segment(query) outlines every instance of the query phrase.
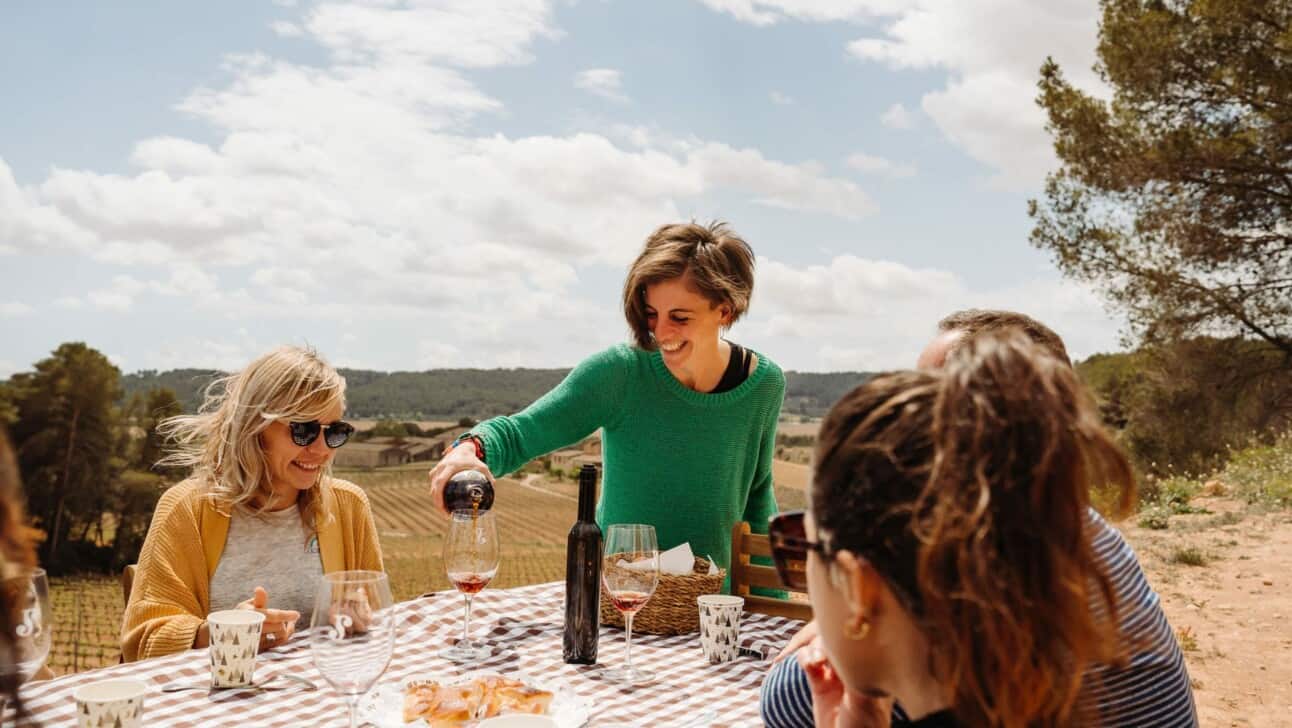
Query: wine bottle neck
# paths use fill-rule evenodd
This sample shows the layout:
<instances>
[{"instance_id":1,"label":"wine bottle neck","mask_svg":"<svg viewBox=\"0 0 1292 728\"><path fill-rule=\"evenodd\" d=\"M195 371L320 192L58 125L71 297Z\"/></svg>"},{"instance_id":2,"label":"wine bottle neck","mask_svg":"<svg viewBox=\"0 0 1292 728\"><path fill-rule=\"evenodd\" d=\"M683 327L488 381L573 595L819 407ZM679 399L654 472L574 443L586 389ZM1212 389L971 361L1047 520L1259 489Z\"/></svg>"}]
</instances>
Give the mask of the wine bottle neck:
<instances>
[{"instance_id":1,"label":"wine bottle neck","mask_svg":"<svg viewBox=\"0 0 1292 728\"><path fill-rule=\"evenodd\" d=\"M578 520L581 522L593 522L595 518L596 492L596 485L595 480L583 478L580 482L579 486L578 505Z\"/></svg>"}]
</instances>

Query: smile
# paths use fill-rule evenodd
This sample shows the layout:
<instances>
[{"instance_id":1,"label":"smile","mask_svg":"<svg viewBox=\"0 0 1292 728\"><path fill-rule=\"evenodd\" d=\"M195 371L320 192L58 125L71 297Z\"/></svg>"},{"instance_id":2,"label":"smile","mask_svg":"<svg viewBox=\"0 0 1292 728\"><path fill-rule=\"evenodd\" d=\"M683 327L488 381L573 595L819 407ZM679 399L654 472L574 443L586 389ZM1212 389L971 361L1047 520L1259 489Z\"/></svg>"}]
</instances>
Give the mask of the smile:
<instances>
[{"instance_id":1,"label":"smile","mask_svg":"<svg viewBox=\"0 0 1292 728\"><path fill-rule=\"evenodd\" d=\"M317 472L322 465L317 463L311 464L302 463L297 461L292 461L291 464L309 472Z\"/></svg>"},{"instance_id":2,"label":"smile","mask_svg":"<svg viewBox=\"0 0 1292 728\"><path fill-rule=\"evenodd\" d=\"M685 344L687 342L667 343L659 342L659 348L666 353L674 353L681 349Z\"/></svg>"}]
</instances>

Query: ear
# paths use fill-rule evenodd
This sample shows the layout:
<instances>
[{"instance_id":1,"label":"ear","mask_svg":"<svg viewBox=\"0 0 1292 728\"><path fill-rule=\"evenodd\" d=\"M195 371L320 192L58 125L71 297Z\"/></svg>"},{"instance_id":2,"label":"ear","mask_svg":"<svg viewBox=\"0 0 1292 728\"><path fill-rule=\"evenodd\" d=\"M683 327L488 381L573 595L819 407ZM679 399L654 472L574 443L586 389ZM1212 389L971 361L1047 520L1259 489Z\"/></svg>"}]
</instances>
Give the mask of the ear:
<instances>
[{"instance_id":1,"label":"ear","mask_svg":"<svg viewBox=\"0 0 1292 728\"><path fill-rule=\"evenodd\" d=\"M732 321L733 310L731 304L724 303L719 305L719 309L721 324L724 326L729 326Z\"/></svg>"},{"instance_id":2,"label":"ear","mask_svg":"<svg viewBox=\"0 0 1292 728\"><path fill-rule=\"evenodd\" d=\"M834 556L831 566L831 579L848 605L848 621L859 621L873 618L879 606L881 591L884 587L883 580L870 564L849 551L843 549Z\"/></svg>"}]
</instances>

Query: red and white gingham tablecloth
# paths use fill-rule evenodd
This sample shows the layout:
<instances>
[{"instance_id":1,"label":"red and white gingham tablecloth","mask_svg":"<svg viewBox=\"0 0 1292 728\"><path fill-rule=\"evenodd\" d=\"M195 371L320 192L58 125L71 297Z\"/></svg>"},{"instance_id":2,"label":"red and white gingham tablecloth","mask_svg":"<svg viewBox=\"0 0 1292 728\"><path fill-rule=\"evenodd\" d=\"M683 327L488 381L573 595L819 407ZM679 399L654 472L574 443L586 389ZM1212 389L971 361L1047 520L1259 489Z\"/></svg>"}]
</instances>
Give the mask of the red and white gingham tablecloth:
<instances>
[{"instance_id":1,"label":"red and white gingham tablecloth","mask_svg":"<svg viewBox=\"0 0 1292 728\"><path fill-rule=\"evenodd\" d=\"M563 583L550 583L504 590L487 590L475 597L471 636L495 644L495 656L470 670L525 673L558 683L588 699L592 712L589 728L613 724L669 728L713 710L718 715L711 725L733 727L759 726L758 691L771 658L801 626L802 622L746 612L741 625L741 646L766 655L766 660L744 653L733 662L710 666L701 653L698 633L669 637L634 634L633 665L654 673L655 682L627 689L599 678L603 668L623 663L624 631L603 627L599 642L599 666L566 665L562 659ZM226 726L276 728L348 725L345 703L313 666L306 638L298 633L287 646L264 653L257 664L257 680L280 670L315 681L321 689L308 692L283 679L272 683L279 690L249 690L160 692L160 685L176 680L200 683L209 677L206 649L66 676L26 686L21 692L34 720L21 725L75 726L74 689L93 681L125 677L145 680L153 689L146 698L144 726L163 728ZM421 675L452 678L465 670L438 657L437 651L460 635L464 599L455 592L442 592L401 603L401 623L392 660L381 680L383 684ZM14 725L10 710L3 719L4 726Z\"/></svg>"}]
</instances>

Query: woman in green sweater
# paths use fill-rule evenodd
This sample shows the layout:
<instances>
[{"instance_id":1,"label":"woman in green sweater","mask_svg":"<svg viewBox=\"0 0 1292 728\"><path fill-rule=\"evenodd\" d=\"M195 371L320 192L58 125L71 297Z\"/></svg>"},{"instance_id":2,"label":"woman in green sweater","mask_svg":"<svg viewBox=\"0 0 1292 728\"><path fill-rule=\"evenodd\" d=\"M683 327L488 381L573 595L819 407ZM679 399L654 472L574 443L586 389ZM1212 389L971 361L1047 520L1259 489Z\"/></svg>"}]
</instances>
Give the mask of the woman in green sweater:
<instances>
[{"instance_id":1,"label":"woman in green sweater","mask_svg":"<svg viewBox=\"0 0 1292 728\"><path fill-rule=\"evenodd\" d=\"M720 566L729 567L731 528L739 521L748 521L755 532L765 533L769 518L777 512L771 477L776 425L786 386L782 370L765 356L724 340L720 335L746 312L752 294L755 258L749 245L723 224L688 224L665 225L654 232L630 269L624 285L623 307L634 341L609 348L584 360L556 387L520 413L486 420L464 436L430 473L432 499L443 507L442 488L452 474L471 467L499 477L513 472L532 459L575 442L602 428L604 475L596 518L603 528L612 523L643 523L655 526L661 550L689 542L696 555L711 556Z\"/></svg>"}]
</instances>

